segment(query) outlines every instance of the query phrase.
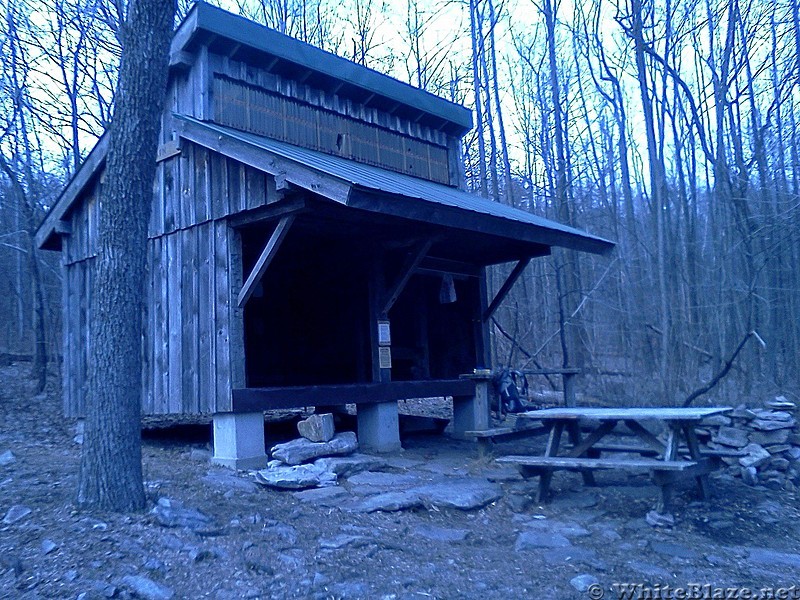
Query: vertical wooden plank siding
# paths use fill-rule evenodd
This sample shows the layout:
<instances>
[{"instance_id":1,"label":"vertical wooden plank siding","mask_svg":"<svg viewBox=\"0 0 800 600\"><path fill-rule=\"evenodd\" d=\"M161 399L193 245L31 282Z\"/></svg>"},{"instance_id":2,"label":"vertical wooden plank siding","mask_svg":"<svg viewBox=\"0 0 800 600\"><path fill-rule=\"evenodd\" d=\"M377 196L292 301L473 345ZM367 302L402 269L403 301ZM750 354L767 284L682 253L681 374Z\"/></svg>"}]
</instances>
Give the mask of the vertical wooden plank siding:
<instances>
[{"instance_id":1,"label":"vertical wooden plank siding","mask_svg":"<svg viewBox=\"0 0 800 600\"><path fill-rule=\"evenodd\" d=\"M199 316L197 308L198 283L198 255L197 234L198 226L179 232L182 259L180 276L181 286L181 302L182 366L181 371L182 379L181 412L190 413L199 413L199 399L197 387L198 371L198 340Z\"/></svg>"},{"instance_id":2,"label":"vertical wooden plank siding","mask_svg":"<svg viewBox=\"0 0 800 600\"><path fill-rule=\"evenodd\" d=\"M152 327L153 285L153 244L148 241L146 252L145 302L143 318L142 361L142 411L146 414L151 414L153 410L153 400L151 380L153 376L152 362L153 358Z\"/></svg>"},{"instance_id":3,"label":"vertical wooden plank siding","mask_svg":"<svg viewBox=\"0 0 800 600\"><path fill-rule=\"evenodd\" d=\"M244 280L242 256L242 242L240 232L227 226L228 245L229 299L230 317L229 334L231 375L228 394L224 397L218 397L218 401L229 403L232 398L231 394L232 389L246 386L244 338L244 309L239 307L237 299L243 285Z\"/></svg>"},{"instance_id":4,"label":"vertical wooden plank siding","mask_svg":"<svg viewBox=\"0 0 800 600\"><path fill-rule=\"evenodd\" d=\"M215 369L215 360L213 340L214 296L213 255L211 242L213 238L209 233L213 225L207 223L197 226L198 264L197 276L198 280L197 302L198 334L198 354L197 367L198 389L198 411L203 412L210 412L213 405L214 394L216 390Z\"/></svg>"},{"instance_id":5,"label":"vertical wooden plank siding","mask_svg":"<svg viewBox=\"0 0 800 600\"><path fill-rule=\"evenodd\" d=\"M168 251L168 271L167 276L169 316L169 385L168 412L173 413L181 412L182 400L182 309L183 291L181 285L181 275L182 251L179 233L166 236Z\"/></svg>"},{"instance_id":6,"label":"vertical wooden plank siding","mask_svg":"<svg viewBox=\"0 0 800 600\"><path fill-rule=\"evenodd\" d=\"M166 401L169 389L168 382L169 356L168 333L169 329L167 305L168 301L166 279L167 270L166 266L167 258L166 246L164 237L160 237L153 240L154 250L155 275L154 288L154 316L155 320L154 343L154 400L153 413L167 413Z\"/></svg>"}]
</instances>

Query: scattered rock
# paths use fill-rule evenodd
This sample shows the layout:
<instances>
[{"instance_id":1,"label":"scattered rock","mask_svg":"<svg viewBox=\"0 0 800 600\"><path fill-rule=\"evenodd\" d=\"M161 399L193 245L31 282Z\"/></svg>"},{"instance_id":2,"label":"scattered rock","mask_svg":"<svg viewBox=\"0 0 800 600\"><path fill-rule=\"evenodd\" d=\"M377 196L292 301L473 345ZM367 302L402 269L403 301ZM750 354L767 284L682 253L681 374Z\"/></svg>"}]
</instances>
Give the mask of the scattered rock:
<instances>
[{"instance_id":1,"label":"scattered rock","mask_svg":"<svg viewBox=\"0 0 800 600\"><path fill-rule=\"evenodd\" d=\"M190 451L189 455L189 459L194 461L203 462L209 462L214 454L210 451L205 449L199 449L195 448Z\"/></svg>"},{"instance_id":2,"label":"scattered rock","mask_svg":"<svg viewBox=\"0 0 800 600\"><path fill-rule=\"evenodd\" d=\"M560 534L536 530L528 530L519 534L515 546L516 551L546 548L564 548L569 547L573 544L566 537Z\"/></svg>"},{"instance_id":3,"label":"scattered rock","mask_svg":"<svg viewBox=\"0 0 800 600\"><path fill-rule=\"evenodd\" d=\"M768 565L776 565L789 566L795 568L800 569L800 554L781 552L764 548L750 548L748 558L751 562Z\"/></svg>"},{"instance_id":4,"label":"scattered rock","mask_svg":"<svg viewBox=\"0 0 800 600\"><path fill-rule=\"evenodd\" d=\"M40 547L43 554L47 555L57 550L59 546L51 540L47 538L41 541Z\"/></svg>"},{"instance_id":5,"label":"scattered rock","mask_svg":"<svg viewBox=\"0 0 800 600\"><path fill-rule=\"evenodd\" d=\"M409 473L396 473L365 471L352 476L348 479L348 483L355 486L367 486L375 488L396 489L400 487L406 487L420 484L420 479L418 475Z\"/></svg>"},{"instance_id":6,"label":"scattered rock","mask_svg":"<svg viewBox=\"0 0 800 600\"><path fill-rule=\"evenodd\" d=\"M660 554L676 558L691 560L699 558L700 554L689 547L684 545L670 542L662 542L654 541L649 544L652 550Z\"/></svg>"},{"instance_id":7,"label":"scattered rock","mask_svg":"<svg viewBox=\"0 0 800 600\"><path fill-rule=\"evenodd\" d=\"M599 496L595 493L582 490L578 492L570 492L556 495L553 499L551 504L561 509L565 508L570 509L586 509L595 507L599 502Z\"/></svg>"},{"instance_id":8,"label":"scattered rock","mask_svg":"<svg viewBox=\"0 0 800 600\"><path fill-rule=\"evenodd\" d=\"M646 576L659 579L665 581L671 580L673 576L671 572L659 566L639 560L631 560L626 563L628 567Z\"/></svg>"},{"instance_id":9,"label":"scattered rock","mask_svg":"<svg viewBox=\"0 0 800 600\"><path fill-rule=\"evenodd\" d=\"M704 418L702 421L702 425L709 427L723 427L730 426L732 422L731 418L725 415L719 414L715 414Z\"/></svg>"},{"instance_id":10,"label":"scattered rock","mask_svg":"<svg viewBox=\"0 0 800 600\"><path fill-rule=\"evenodd\" d=\"M315 464L301 464L290 466L279 466L269 467L256 473L256 482L269 487L281 489L301 489L335 485L337 480L336 474L326 470L323 466L319 466Z\"/></svg>"},{"instance_id":11,"label":"scattered rock","mask_svg":"<svg viewBox=\"0 0 800 600\"><path fill-rule=\"evenodd\" d=\"M749 434L749 438L750 442L761 445L780 444L785 444L789 436L790 430L786 429L777 429L779 430L767 431L754 431Z\"/></svg>"},{"instance_id":12,"label":"scattered rock","mask_svg":"<svg viewBox=\"0 0 800 600\"><path fill-rule=\"evenodd\" d=\"M582 574L574 577L570 580L570 585L574 588L580 593L584 593L588 590L590 586L597 585L599 584L599 580L595 576L588 574Z\"/></svg>"},{"instance_id":13,"label":"scattered rock","mask_svg":"<svg viewBox=\"0 0 800 600\"><path fill-rule=\"evenodd\" d=\"M29 515L33 511L29 507L22 505L12 505L9 509L4 517L2 522L5 524L13 524L20 521Z\"/></svg>"},{"instance_id":14,"label":"scattered rock","mask_svg":"<svg viewBox=\"0 0 800 600\"><path fill-rule=\"evenodd\" d=\"M304 438L313 442L327 442L333 439L335 431L334 419L332 413L325 413L323 414L312 414L306 419L298 422L297 427L299 434Z\"/></svg>"},{"instance_id":15,"label":"scattered rock","mask_svg":"<svg viewBox=\"0 0 800 600\"><path fill-rule=\"evenodd\" d=\"M349 497L349 493L344 488L337 486L325 486L327 487L313 488L293 493L294 497L302 502L306 502L323 506L337 506L345 498Z\"/></svg>"},{"instance_id":16,"label":"scattered rock","mask_svg":"<svg viewBox=\"0 0 800 600\"><path fill-rule=\"evenodd\" d=\"M463 529L441 527L429 525L418 526L413 529L413 534L435 541L452 543L464 541L469 534L469 530Z\"/></svg>"},{"instance_id":17,"label":"scattered rock","mask_svg":"<svg viewBox=\"0 0 800 600\"><path fill-rule=\"evenodd\" d=\"M784 396L777 396L774 400L766 401L765 406L770 409L779 410L787 410L791 411L797 408L795 403L790 401Z\"/></svg>"},{"instance_id":18,"label":"scattered rock","mask_svg":"<svg viewBox=\"0 0 800 600\"><path fill-rule=\"evenodd\" d=\"M471 510L482 507L502 497L503 493L500 486L483 479L460 479L452 482L446 481L415 488L415 490L426 505L433 505L438 507L453 508L464 510Z\"/></svg>"},{"instance_id":19,"label":"scattered rock","mask_svg":"<svg viewBox=\"0 0 800 600\"><path fill-rule=\"evenodd\" d=\"M800 447L791 447L786 451L786 455L790 460L795 462L800 461Z\"/></svg>"},{"instance_id":20,"label":"scattered rock","mask_svg":"<svg viewBox=\"0 0 800 600\"><path fill-rule=\"evenodd\" d=\"M137 596L146 600L171 600L174 596L173 590L168 587L161 585L146 577L135 575L129 575L123 577L121 581L126 586Z\"/></svg>"},{"instance_id":21,"label":"scattered rock","mask_svg":"<svg viewBox=\"0 0 800 600\"><path fill-rule=\"evenodd\" d=\"M356 453L349 456L335 457L328 457L317 459L314 464L322 467L326 470L334 473L340 478L348 478L365 471L371 471L386 468L387 464L385 460L381 458L369 455Z\"/></svg>"},{"instance_id":22,"label":"scattered rock","mask_svg":"<svg viewBox=\"0 0 800 600\"><path fill-rule=\"evenodd\" d=\"M199 511L195 509L187 508L183 508L180 504L165 498L161 498L151 512L155 517L157 522L164 527L175 528L186 528L194 531L206 529L212 524L212 519Z\"/></svg>"},{"instance_id":23,"label":"scattered rock","mask_svg":"<svg viewBox=\"0 0 800 600\"><path fill-rule=\"evenodd\" d=\"M790 420L768 420L761 418L756 419L751 422L751 426L762 431L770 431L782 429L789 429L795 427L795 421L790 415ZM772 413L774 415L780 413Z\"/></svg>"},{"instance_id":24,"label":"scattered rock","mask_svg":"<svg viewBox=\"0 0 800 600\"><path fill-rule=\"evenodd\" d=\"M257 544L251 543L245 543L242 553L242 557L246 568L269 577L274 574L273 560L275 556L275 550L268 545L261 543Z\"/></svg>"},{"instance_id":25,"label":"scattered rock","mask_svg":"<svg viewBox=\"0 0 800 600\"><path fill-rule=\"evenodd\" d=\"M728 416L737 419L747 420L748 421L756 418L756 414L752 411L747 408L745 404L741 404L734 409L734 411L728 413Z\"/></svg>"},{"instance_id":26,"label":"scattered rock","mask_svg":"<svg viewBox=\"0 0 800 600\"><path fill-rule=\"evenodd\" d=\"M346 546L352 545L358 542L362 542L366 539L363 536L343 534L339 534L331 538L321 538L319 541L319 545L321 549L340 549Z\"/></svg>"},{"instance_id":27,"label":"scattered rock","mask_svg":"<svg viewBox=\"0 0 800 600\"><path fill-rule=\"evenodd\" d=\"M757 469L753 465L748 467L741 467L741 474L743 481L746 485L752 486L756 486L759 482Z\"/></svg>"},{"instance_id":28,"label":"scattered rock","mask_svg":"<svg viewBox=\"0 0 800 600\"><path fill-rule=\"evenodd\" d=\"M748 431L746 430L733 427L728 427L722 426L712 437L712 441L719 444L736 448L741 448L747 445L749 441L748 436Z\"/></svg>"},{"instance_id":29,"label":"scattered rock","mask_svg":"<svg viewBox=\"0 0 800 600\"><path fill-rule=\"evenodd\" d=\"M343 505L342 508L355 512L374 512L378 511L391 512L413 508L421 507L423 504L422 500L416 492L410 491L402 491L400 492L388 492L370 496L354 503L347 505Z\"/></svg>"},{"instance_id":30,"label":"scattered rock","mask_svg":"<svg viewBox=\"0 0 800 600\"><path fill-rule=\"evenodd\" d=\"M160 574L165 574L167 570L166 565L162 561L154 557L152 557L147 559L143 565L143 568L148 571L162 573Z\"/></svg>"},{"instance_id":31,"label":"scattered rock","mask_svg":"<svg viewBox=\"0 0 800 600\"><path fill-rule=\"evenodd\" d=\"M0 466L7 466L12 464L17 461L15 456L11 450L5 450L0 456Z\"/></svg>"},{"instance_id":32,"label":"scattered rock","mask_svg":"<svg viewBox=\"0 0 800 600\"><path fill-rule=\"evenodd\" d=\"M222 473L213 471L201 478L204 483L212 487L221 488L228 490L235 490L244 493L254 493L258 491L258 486L250 480L240 476L228 473Z\"/></svg>"},{"instance_id":33,"label":"scattered rock","mask_svg":"<svg viewBox=\"0 0 800 600\"><path fill-rule=\"evenodd\" d=\"M771 455L760 445L751 443L744 447L744 450L747 454L739 459L739 464L744 467L758 467L769 459Z\"/></svg>"},{"instance_id":34,"label":"scattered rock","mask_svg":"<svg viewBox=\"0 0 800 600\"><path fill-rule=\"evenodd\" d=\"M299 438L283 444L278 444L271 449L271 456L289 465L298 465L318 457L329 456L346 455L355 452L358 447L356 434L352 432L345 432L335 435L329 442L312 442L304 438Z\"/></svg>"},{"instance_id":35,"label":"scattered rock","mask_svg":"<svg viewBox=\"0 0 800 600\"><path fill-rule=\"evenodd\" d=\"M674 518L670 513L659 513L655 510L651 510L646 515L645 519L648 524L654 527L673 527L675 523Z\"/></svg>"}]
</instances>

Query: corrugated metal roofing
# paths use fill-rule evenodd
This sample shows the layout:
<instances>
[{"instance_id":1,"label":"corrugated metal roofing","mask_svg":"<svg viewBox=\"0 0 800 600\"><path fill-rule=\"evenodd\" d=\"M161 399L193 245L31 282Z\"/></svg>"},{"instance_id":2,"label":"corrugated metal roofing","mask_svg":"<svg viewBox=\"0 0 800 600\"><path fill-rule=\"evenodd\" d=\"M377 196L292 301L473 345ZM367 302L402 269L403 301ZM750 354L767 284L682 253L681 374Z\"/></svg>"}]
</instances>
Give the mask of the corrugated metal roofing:
<instances>
[{"instance_id":1,"label":"corrugated metal roofing","mask_svg":"<svg viewBox=\"0 0 800 600\"><path fill-rule=\"evenodd\" d=\"M602 238L513 207L485 199L458 189L335 156L240 131L181 115L174 115L179 119L187 121L221 136L225 136L264 150L362 189L396 195L529 225L550 232L564 234L564 238L579 238L594 247L584 249L601 253L610 250L615 244Z\"/></svg>"}]
</instances>

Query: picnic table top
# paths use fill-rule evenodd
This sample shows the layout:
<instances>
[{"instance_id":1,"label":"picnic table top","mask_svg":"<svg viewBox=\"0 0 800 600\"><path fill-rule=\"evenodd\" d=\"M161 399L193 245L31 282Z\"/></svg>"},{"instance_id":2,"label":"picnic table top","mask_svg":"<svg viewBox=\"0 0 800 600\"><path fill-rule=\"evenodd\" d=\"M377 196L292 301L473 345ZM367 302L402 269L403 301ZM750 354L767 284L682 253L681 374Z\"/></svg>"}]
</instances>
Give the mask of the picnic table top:
<instances>
[{"instance_id":1,"label":"picnic table top","mask_svg":"<svg viewBox=\"0 0 800 600\"><path fill-rule=\"evenodd\" d=\"M570 420L587 419L610 420L633 420L692 421L698 421L708 416L723 413L733 409L729 407L712 407L702 408L656 407L604 408L573 407L569 408L553 408L523 412L518 415L531 419L548 420Z\"/></svg>"}]
</instances>

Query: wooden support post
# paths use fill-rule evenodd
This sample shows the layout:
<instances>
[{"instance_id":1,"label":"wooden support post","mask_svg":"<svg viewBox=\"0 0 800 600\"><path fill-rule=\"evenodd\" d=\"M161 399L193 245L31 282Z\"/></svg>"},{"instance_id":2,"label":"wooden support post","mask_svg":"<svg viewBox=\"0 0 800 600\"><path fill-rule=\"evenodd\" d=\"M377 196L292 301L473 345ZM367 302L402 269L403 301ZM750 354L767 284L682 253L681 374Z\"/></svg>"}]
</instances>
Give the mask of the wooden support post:
<instances>
[{"instance_id":1,"label":"wooden support post","mask_svg":"<svg viewBox=\"0 0 800 600\"><path fill-rule=\"evenodd\" d=\"M238 306L242 308L254 291L276 254L289 229L295 218L292 214L282 218L273 232L263 250L256 263L244 284L238 296Z\"/></svg>"},{"instance_id":2,"label":"wooden support post","mask_svg":"<svg viewBox=\"0 0 800 600\"><path fill-rule=\"evenodd\" d=\"M530 257L519 261L507 278L483 315L483 321L487 323L509 292L530 261Z\"/></svg>"}]
</instances>

